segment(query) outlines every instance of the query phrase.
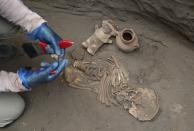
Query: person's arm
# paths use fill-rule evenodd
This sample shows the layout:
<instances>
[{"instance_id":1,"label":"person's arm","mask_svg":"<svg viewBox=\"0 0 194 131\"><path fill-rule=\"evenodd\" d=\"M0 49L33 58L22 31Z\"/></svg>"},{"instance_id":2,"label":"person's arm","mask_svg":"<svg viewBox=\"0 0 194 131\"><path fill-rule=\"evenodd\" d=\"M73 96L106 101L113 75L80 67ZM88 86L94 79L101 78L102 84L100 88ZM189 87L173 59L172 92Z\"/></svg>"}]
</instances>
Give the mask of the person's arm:
<instances>
[{"instance_id":1,"label":"person's arm","mask_svg":"<svg viewBox=\"0 0 194 131\"><path fill-rule=\"evenodd\" d=\"M19 92L31 90L31 88L47 82L52 81L58 77L62 72L67 64L68 64L68 60L64 59L59 62L57 61L55 61L51 63L47 63L43 65L41 65L41 67L35 70L35 69L33 70L25 68L20 68L17 72L17 73L8 72L4 71L0 71L0 92ZM54 72L54 73L51 72L55 71Z\"/></svg>"},{"instance_id":2,"label":"person's arm","mask_svg":"<svg viewBox=\"0 0 194 131\"><path fill-rule=\"evenodd\" d=\"M42 17L37 14L38 13L33 12L24 5L21 0L0 0L0 15L7 19L9 21L24 28L27 32L31 32L32 31L41 25L42 23L46 22Z\"/></svg>"},{"instance_id":3,"label":"person's arm","mask_svg":"<svg viewBox=\"0 0 194 131\"><path fill-rule=\"evenodd\" d=\"M35 13L31 11L26 7L25 7L21 1L17 0L0 0L0 15L5 18L11 22L21 26L22 27L27 31L31 31L37 27L38 26L45 22L45 20ZM0 92L17 92L26 91L27 89L23 86L21 81L17 73L2 71L0 71ZM32 19L32 22L28 22L31 21ZM34 24L31 24L32 23Z\"/></svg>"},{"instance_id":4,"label":"person's arm","mask_svg":"<svg viewBox=\"0 0 194 131\"><path fill-rule=\"evenodd\" d=\"M17 73L8 72L4 71L0 71L0 84L1 82L0 87L0 92L19 92L29 90L23 86L21 81L20 78L19 78Z\"/></svg>"},{"instance_id":5,"label":"person's arm","mask_svg":"<svg viewBox=\"0 0 194 131\"><path fill-rule=\"evenodd\" d=\"M33 12L29 9L19 0L0 0L0 15L2 16L11 22L22 27L27 31L27 35L34 40L39 40L45 42L49 44L53 50L55 54L62 56L64 56L64 50L59 48L59 42L62 40L60 36L50 27L48 25L44 19L34 12ZM7 92L5 91L18 92L28 90L32 87L36 86L43 83L51 81L57 78L63 70L67 64L67 60L63 60L52 63L47 67L42 67L39 69L35 70L31 70L23 68L20 68L17 73L10 73L3 71L0 72L0 92ZM54 69L55 73L56 74L51 74L51 73Z\"/></svg>"},{"instance_id":6,"label":"person's arm","mask_svg":"<svg viewBox=\"0 0 194 131\"><path fill-rule=\"evenodd\" d=\"M26 30L29 37L34 40L38 40L43 41L49 44L54 51L54 55L55 54L62 56L64 55L64 50L61 50L59 46L59 42L62 40L60 36L56 33L55 32L52 28L48 26L47 22L40 16L36 13L32 11L23 4L21 0L0 0L0 15L7 19L9 21L24 28Z\"/></svg>"}]
</instances>

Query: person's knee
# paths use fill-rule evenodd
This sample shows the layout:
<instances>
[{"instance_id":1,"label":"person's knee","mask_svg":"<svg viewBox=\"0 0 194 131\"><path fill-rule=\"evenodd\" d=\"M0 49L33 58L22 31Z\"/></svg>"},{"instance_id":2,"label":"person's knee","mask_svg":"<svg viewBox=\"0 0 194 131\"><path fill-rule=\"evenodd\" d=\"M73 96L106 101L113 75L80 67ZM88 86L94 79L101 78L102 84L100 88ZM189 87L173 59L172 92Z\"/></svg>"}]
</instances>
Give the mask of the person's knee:
<instances>
[{"instance_id":1,"label":"person's knee","mask_svg":"<svg viewBox=\"0 0 194 131\"><path fill-rule=\"evenodd\" d=\"M22 97L18 95L17 96L15 100L14 98L14 100L16 104L12 107L16 109L15 110L14 109L12 113L11 116L12 114L12 119L17 119L23 112L25 107L25 103Z\"/></svg>"},{"instance_id":2,"label":"person's knee","mask_svg":"<svg viewBox=\"0 0 194 131\"><path fill-rule=\"evenodd\" d=\"M3 93L5 94L0 94L0 127L5 127L7 125L11 123L19 117L23 112L25 107L25 103L23 99L19 95L11 93Z\"/></svg>"}]
</instances>

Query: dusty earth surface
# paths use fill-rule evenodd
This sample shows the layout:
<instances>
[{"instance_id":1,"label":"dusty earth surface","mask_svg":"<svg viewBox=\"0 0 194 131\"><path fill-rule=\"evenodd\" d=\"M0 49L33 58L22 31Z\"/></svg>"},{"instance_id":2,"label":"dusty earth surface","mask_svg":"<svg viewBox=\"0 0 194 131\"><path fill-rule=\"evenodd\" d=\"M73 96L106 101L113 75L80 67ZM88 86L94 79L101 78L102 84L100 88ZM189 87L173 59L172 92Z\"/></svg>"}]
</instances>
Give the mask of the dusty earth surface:
<instances>
[{"instance_id":1,"label":"dusty earth surface","mask_svg":"<svg viewBox=\"0 0 194 131\"><path fill-rule=\"evenodd\" d=\"M107 57L114 54L118 59L128 70L131 83L137 86L152 88L156 91L159 97L160 111L153 121L147 122L140 122L138 121L120 108L114 107L108 108L98 102L96 98L95 94L84 90L80 90L68 87L67 84L62 83L60 78L51 83L42 85L29 92L21 93L26 102L26 108L24 114L14 123L6 128L0 130L9 131L93 131L177 131L194 131L193 121L194 122L194 69L194 45L170 28L156 20L149 20L134 14L129 14L128 19L124 22L117 19L114 19L121 29L122 28L127 26L133 28L137 33L139 37L141 48L133 53L125 54L117 49L116 44L103 46L99 52L97 52L97 57ZM100 23L102 20L108 18L96 13L89 16L74 15L66 13L60 10L50 10L46 5L28 2L27 3L30 7L44 17L55 30L64 38L70 38L74 40L76 44L75 46L79 44L94 32L94 25ZM13 59L1 62L1 68L11 71L14 71L22 65L36 66L42 60L48 59L48 57L41 57L34 59L30 59L23 53L21 52Z\"/></svg>"}]
</instances>

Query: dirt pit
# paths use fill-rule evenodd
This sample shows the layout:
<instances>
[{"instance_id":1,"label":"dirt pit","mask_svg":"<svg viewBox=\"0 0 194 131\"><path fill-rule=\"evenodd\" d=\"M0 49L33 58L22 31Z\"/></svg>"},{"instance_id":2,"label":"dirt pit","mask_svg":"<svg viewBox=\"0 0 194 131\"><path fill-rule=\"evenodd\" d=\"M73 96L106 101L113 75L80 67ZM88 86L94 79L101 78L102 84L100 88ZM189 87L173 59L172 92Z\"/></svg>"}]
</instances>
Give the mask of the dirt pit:
<instances>
[{"instance_id":1,"label":"dirt pit","mask_svg":"<svg viewBox=\"0 0 194 131\"><path fill-rule=\"evenodd\" d=\"M0 130L9 131L51 131L55 130L60 131L129 131L129 130L138 131L193 131L194 129L193 123L194 119L194 94L194 45L186 40L180 35L167 26L160 23L156 20L151 20L145 19L137 15L128 13L131 17L126 21L124 22L114 19L121 28L130 27L135 30L139 37L140 49L130 53L126 54L122 52L115 46L115 42L111 45L105 45L97 52L95 57L99 58L107 56L114 55L127 67L130 81L134 84L140 86L153 88L157 93L159 97L160 108L160 112L156 118L149 122L140 122L120 109L115 107L108 108L98 102L96 98L95 94L84 90L80 90L69 88L66 84L62 83L60 78L51 83L42 85L29 92L21 93L26 102L26 109L23 115L14 123L6 128ZM44 8L44 4L37 5L37 3L28 2L32 10L36 11L45 18L54 29L64 38L69 38L75 41L75 46L79 44L85 40L93 33L95 24L101 23L102 20L107 18L98 14L90 16L84 16L68 14L62 11L55 11ZM14 71L22 65L32 65L34 66L42 60L48 58L44 57L34 59L30 59L25 55L20 55L15 58L1 63L2 68L10 71ZM71 48L66 51L69 52Z\"/></svg>"}]
</instances>

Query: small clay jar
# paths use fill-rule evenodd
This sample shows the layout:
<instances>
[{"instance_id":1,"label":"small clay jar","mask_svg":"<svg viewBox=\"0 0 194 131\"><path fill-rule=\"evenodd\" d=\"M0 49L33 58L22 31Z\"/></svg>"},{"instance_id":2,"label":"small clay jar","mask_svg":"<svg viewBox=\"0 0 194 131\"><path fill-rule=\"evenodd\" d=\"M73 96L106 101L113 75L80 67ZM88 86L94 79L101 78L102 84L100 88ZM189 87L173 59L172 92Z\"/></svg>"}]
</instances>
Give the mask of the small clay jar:
<instances>
[{"instance_id":1,"label":"small clay jar","mask_svg":"<svg viewBox=\"0 0 194 131\"><path fill-rule=\"evenodd\" d=\"M133 29L127 28L125 28L119 32L118 33L116 37L116 44L118 48L122 51L128 53L126 52L130 52L138 48L139 48L138 38L136 34Z\"/></svg>"}]
</instances>

